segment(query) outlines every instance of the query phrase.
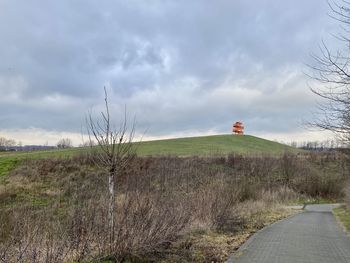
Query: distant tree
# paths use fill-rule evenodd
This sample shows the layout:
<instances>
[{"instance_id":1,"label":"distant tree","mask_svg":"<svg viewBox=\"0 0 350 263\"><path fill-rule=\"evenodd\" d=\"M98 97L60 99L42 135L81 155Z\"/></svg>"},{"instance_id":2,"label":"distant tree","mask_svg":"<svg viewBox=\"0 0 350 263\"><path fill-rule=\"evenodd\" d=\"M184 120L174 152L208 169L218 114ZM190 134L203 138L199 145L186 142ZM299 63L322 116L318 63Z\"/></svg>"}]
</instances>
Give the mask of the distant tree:
<instances>
[{"instance_id":1,"label":"distant tree","mask_svg":"<svg viewBox=\"0 0 350 263\"><path fill-rule=\"evenodd\" d=\"M8 150L9 148L14 146L16 145L16 141L12 139L8 139L4 137L0 137L0 149L4 150Z\"/></svg>"},{"instance_id":2,"label":"distant tree","mask_svg":"<svg viewBox=\"0 0 350 263\"><path fill-rule=\"evenodd\" d=\"M15 146L16 145L16 141L12 139L8 139L10 140L7 140L7 146L12 147L10 146Z\"/></svg>"},{"instance_id":3,"label":"distant tree","mask_svg":"<svg viewBox=\"0 0 350 263\"><path fill-rule=\"evenodd\" d=\"M80 143L79 147L91 147L96 146L96 142L93 140L88 140L90 141L84 141L81 145Z\"/></svg>"},{"instance_id":4,"label":"distant tree","mask_svg":"<svg viewBox=\"0 0 350 263\"><path fill-rule=\"evenodd\" d=\"M0 151L5 151L7 148L7 139L3 137L0 137Z\"/></svg>"},{"instance_id":5,"label":"distant tree","mask_svg":"<svg viewBox=\"0 0 350 263\"><path fill-rule=\"evenodd\" d=\"M6 146L7 139L3 137L0 137L0 146L2 147Z\"/></svg>"},{"instance_id":6,"label":"distant tree","mask_svg":"<svg viewBox=\"0 0 350 263\"><path fill-rule=\"evenodd\" d=\"M64 138L60 139L57 143L57 147L62 149L64 148L68 148L72 147L73 143L72 145L72 140L68 138Z\"/></svg>"},{"instance_id":7,"label":"distant tree","mask_svg":"<svg viewBox=\"0 0 350 263\"><path fill-rule=\"evenodd\" d=\"M119 125L115 126L112 121L109 108L108 97L106 89L104 87L105 97L105 110L101 113L100 118L94 118L90 112L86 120L90 146L94 145L96 141L99 149L94 152L97 165L108 174L108 194L109 196L108 211L109 246L111 254L115 243L115 223L116 209L117 181L126 165L134 158L135 154L134 147L132 143L134 136L134 122L129 128L128 126L126 110L124 113L124 117L122 121Z\"/></svg>"},{"instance_id":8,"label":"distant tree","mask_svg":"<svg viewBox=\"0 0 350 263\"><path fill-rule=\"evenodd\" d=\"M291 145L291 147L297 148L298 144L296 143L298 142L292 141L290 145Z\"/></svg>"},{"instance_id":9,"label":"distant tree","mask_svg":"<svg viewBox=\"0 0 350 263\"><path fill-rule=\"evenodd\" d=\"M334 1L329 3L332 18L339 23L343 30L333 36L344 46L343 48L333 51L323 41L320 47L320 55L314 55L314 65L309 65L313 72L310 76L322 84L316 87L311 88L312 92L322 98L322 102L318 105L318 111L314 121L309 122L311 125L325 130L329 130L335 133L344 142L350 144L350 51L350 1Z\"/></svg>"}]
</instances>

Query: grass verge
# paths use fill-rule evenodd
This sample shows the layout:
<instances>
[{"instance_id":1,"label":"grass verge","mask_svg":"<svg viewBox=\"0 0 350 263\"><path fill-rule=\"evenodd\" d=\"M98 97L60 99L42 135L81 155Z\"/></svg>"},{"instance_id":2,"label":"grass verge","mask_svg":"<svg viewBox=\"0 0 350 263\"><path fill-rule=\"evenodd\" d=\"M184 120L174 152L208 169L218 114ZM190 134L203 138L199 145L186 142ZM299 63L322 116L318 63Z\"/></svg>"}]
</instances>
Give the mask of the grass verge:
<instances>
[{"instance_id":1,"label":"grass verge","mask_svg":"<svg viewBox=\"0 0 350 263\"><path fill-rule=\"evenodd\" d=\"M159 261L163 263L175 263L180 262L187 263L194 262L192 263L207 262L226 262L230 255L234 252L255 233L266 226L299 212L298 210L294 210L282 207L276 207L278 208L269 209L263 212L261 211L248 219L250 220L241 229L236 232L205 230L198 229L191 232L191 233L172 245L168 251L165 259Z\"/></svg>"},{"instance_id":2,"label":"grass verge","mask_svg":"<svg viewBox=\"0 0 350 263\"><path fill-rule=\"evenodd\" d=\"M345 208L347 207L344 206L343 206L333 209L333 213L340 222L344 228L348 231L350 231L350 211Z\"/></svg>"},{"instance_id":3,"label":"grass verge","mask_svg":"<svg viewBox=\"0 0 350 263\"><path fill-rule=\"evenodd\" d=\"M341 202L341 198L337 197L338 198L324 197L311 197L303 196L297 200L293 203L290 204L293 205L304 205L321 204L330 204L337 203Z\"/></svg>"}]
</instances>

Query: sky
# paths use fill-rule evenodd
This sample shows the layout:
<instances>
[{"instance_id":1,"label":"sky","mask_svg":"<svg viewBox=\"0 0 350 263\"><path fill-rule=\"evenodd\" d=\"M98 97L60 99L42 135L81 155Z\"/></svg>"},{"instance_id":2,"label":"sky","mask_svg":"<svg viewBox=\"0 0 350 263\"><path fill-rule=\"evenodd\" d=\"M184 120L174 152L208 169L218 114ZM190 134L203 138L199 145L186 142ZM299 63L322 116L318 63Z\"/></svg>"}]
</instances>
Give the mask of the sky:
<instances>
[{"instance_id":1,"label":"sky","mask_svg":"<svg viewBox=\"0 0 350 263\"><path fill-rule=\"evenodd\" d=\"M117 126L123 115L125 106L130 120L136 119L136 132L146 140L151 139L231 133L232 122L243 121L247 134L284 142L326 140L332 135L322 132L308 130L302 123L311 119L318 98L310 91L309 85L317 85L305 73L312 62L310 54L317 53L321 41L326 41L330 47L338 47L331 34L340 30L338 24L329 17L329 8L327 2L322 0L257 0L253 1L239 0L175 0L129 0L125 1L111 0L92 1L88 0L64 0L56 1L34 0L0 0L0 135L20 141L24 144L45 144L54 145L60 138L69 137L78 145L85 130L85 117L91 111L96 119L104 104L104 86L107 90L112 116Z\"/></svg>"}]
</instances>

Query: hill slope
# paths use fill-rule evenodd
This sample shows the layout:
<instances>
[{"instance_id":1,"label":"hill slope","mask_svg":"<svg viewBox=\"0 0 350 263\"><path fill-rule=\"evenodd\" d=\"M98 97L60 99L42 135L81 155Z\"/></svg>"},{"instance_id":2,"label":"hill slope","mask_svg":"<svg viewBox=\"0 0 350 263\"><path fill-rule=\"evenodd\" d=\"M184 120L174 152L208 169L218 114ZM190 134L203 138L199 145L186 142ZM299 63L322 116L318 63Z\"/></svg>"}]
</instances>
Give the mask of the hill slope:
<instances>
[{"instance_id":1,"label":"hill slope","mask_svg":"<svg viewBox=\"0 0 350 263\"><path fill-rule=\"evenodd\" d=\"M193 137L162 140L138 142L134 144L137 146L137 153L142 156L149 155L170 155L187 156L192 155L205 156L218 154L223 155L231 153L242 154L272 154L272 155L284 153L286 151L293 152L297 152L300 150L279 143L248 135L241 136L227 135L212 135L214 136ZM89 148L71 148L69 149L63 149L47 150L27 152L4 152L0 153L0 160L2 157L23 158L35 158L58 157L66 157L78 154L89 150Z\"/></svg>"},{"instance_id":2,"label":"hill slope","mask_svg":"<svg viewBox=\"0 0 350 263\"><path fill-rule=\"evenodd\" d=\"M162 140L141 142L136 144L138 148L137 152L141 155L164 155L168 154L173 155L202 155L225 154L231 153L244 154L280 154L286 151L293 152L297 152L298 150L289 146L275 142L260 138L248 135L241 136L227 135L214 135L212 136L196 137L173 139Z\"/></svg>"}]
</instances>

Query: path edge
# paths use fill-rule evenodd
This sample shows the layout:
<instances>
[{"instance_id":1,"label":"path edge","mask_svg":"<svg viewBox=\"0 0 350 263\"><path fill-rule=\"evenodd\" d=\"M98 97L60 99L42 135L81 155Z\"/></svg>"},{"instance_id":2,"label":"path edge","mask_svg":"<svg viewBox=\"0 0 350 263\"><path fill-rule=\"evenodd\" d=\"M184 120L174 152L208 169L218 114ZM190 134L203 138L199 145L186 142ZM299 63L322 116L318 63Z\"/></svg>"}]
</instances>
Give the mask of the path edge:
<instances>
[{"instance_id":1,"label":"path edge","mask_svg":"<svg viewBox=\"0 0 350 263\"><path fill-rule=\"evenodd\" d=\"M270 224L257 231L251 236L235 251L231 254L226 262L227 263L234 263L233 259L237 258L236 255L243 251L247 249L251 243L255 240L257 236L271 227L282 222L286 220L288 220L296 216L306 212L303 208L300 212L290 215L285 218L276 221L271 224Z\"/></svg>"}]
</instances>

